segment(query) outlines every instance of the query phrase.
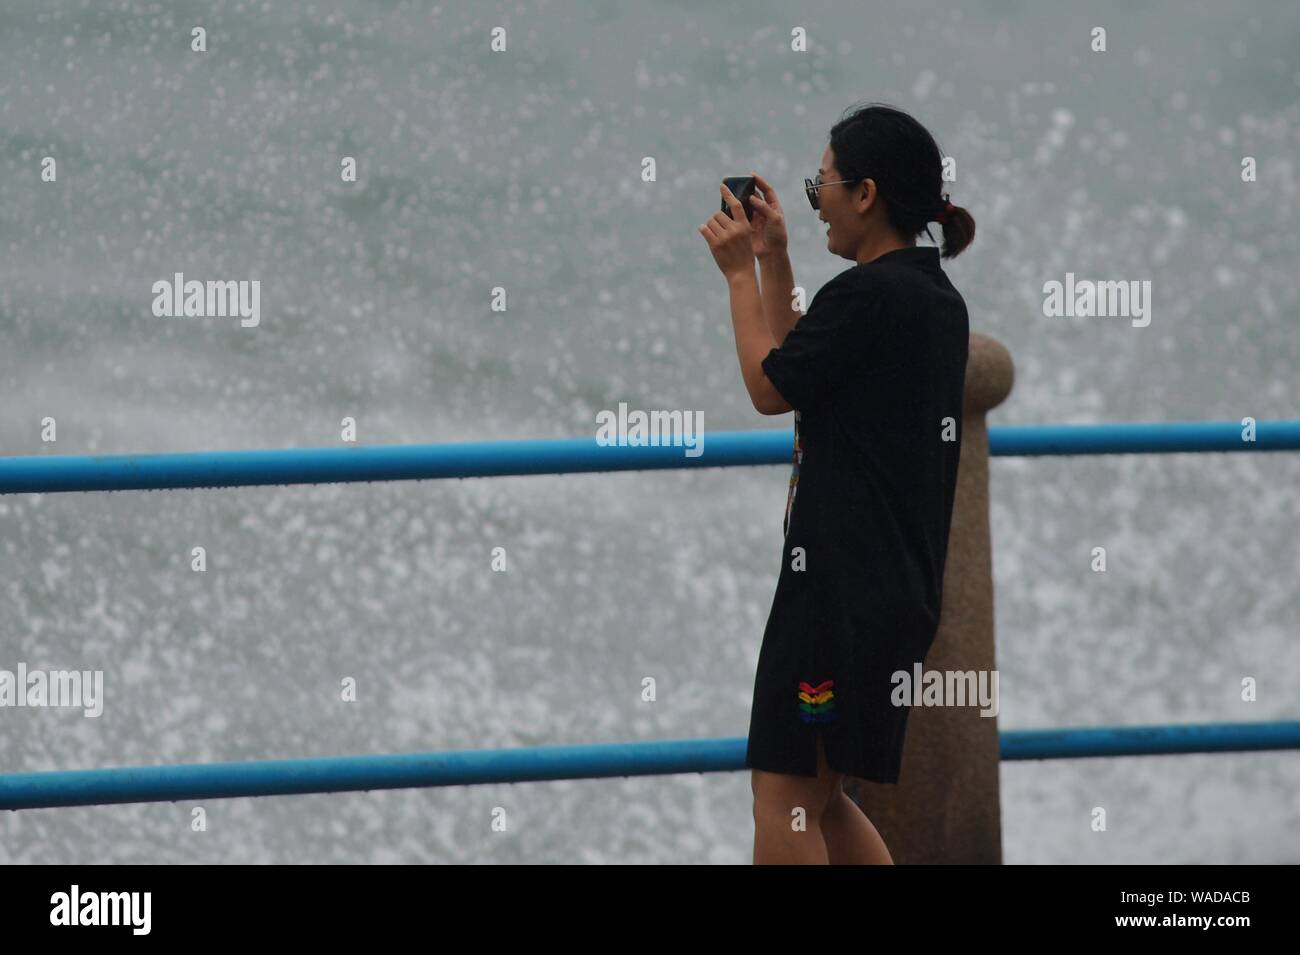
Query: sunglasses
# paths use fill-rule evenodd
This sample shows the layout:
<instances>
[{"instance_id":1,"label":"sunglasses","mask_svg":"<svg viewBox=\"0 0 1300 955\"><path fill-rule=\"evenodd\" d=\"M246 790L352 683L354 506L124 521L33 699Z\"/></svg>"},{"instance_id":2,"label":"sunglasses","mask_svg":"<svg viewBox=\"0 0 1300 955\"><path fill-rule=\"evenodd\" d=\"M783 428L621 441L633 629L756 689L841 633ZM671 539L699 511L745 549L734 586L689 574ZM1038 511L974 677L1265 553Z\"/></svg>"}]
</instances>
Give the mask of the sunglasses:
<instances>
[{"instance_id":1,"label":"sunglasses","mask_svg":"<svg viewBox=\"0 0 1300 955\"><path fill-rule=\"evenodd\" d=\"M818 190L824 186L836 184L862 181L859 179L845 179L828 182L823 182L819 173L816 180L805 178L805 191L811 205L814 210L819 210Z\"/></svg>"}]
</instances>

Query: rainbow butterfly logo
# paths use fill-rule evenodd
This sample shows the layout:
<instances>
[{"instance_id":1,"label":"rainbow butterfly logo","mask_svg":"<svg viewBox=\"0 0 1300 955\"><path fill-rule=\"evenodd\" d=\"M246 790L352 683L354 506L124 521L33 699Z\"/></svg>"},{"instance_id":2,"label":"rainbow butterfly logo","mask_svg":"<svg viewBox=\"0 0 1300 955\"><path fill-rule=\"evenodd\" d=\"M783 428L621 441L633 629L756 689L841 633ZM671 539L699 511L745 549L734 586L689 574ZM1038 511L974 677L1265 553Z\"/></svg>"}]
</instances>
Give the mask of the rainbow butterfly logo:
<instances>
[{"instance_id":1,"label":"rainbow butterfly logo","mask_svg":"<svg viewBox=\"0 0 1300 955\"><path fill-rule=\"evenodd\" d=\"M800 680L798 693L800 716L804 722L813 723L827 722L835 717L834 709L835 705L833 688L834 680L827 680L815 686Z\"/></svg>"}]
</instances>

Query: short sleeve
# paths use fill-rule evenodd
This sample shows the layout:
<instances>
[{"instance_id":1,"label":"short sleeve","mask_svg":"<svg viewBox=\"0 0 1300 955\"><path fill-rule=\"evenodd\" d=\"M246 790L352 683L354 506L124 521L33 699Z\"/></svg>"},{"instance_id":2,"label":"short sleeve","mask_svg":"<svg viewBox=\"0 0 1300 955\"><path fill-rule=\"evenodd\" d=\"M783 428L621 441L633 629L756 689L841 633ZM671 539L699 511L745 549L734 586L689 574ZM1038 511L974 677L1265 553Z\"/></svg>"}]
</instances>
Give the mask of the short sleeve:
<instances>
[{"instance_id":1,"label":"short sleeve","mask_svg":"<svg viewBox=\"0 0 1300 955\"><path fill-rule=\"evenodd\" d=\"M846 281L832 282L819 291L808 311L792 328L781 345L771 350L761 363L764 372L782 397L797 411L812 407L833 394L852 377L878 341L884 316L880 314L878 290Z\"/></svg>"}]
</instances>

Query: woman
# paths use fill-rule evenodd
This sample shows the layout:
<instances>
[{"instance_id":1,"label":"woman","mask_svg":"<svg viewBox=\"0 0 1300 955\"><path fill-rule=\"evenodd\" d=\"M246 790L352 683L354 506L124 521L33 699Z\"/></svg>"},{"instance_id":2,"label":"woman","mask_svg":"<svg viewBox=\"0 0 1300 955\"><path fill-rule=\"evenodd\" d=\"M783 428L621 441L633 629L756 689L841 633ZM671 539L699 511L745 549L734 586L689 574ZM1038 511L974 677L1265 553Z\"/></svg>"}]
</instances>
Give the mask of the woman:
<instances>
[{"instance_id":1,"label":"woman","mask_svg":"<svg viewBox=\"0 0 1300 955\"><path fill-rule=\"evenodd\" d=\"M873 103L849 113L831 129L816 180L806 180L808 199L828 227L827 249L856 263L821 287L804 316L794 311L784 212L773 187L757 174L752 223L730 191L721 187L732 216L719 212L699 228L729 285L732 318L742 375L755 409L768 416L794 411L794 459L785 512L782 566L758 661L746 757L754 791L755 863L892 863L892 858L874 826L841 787L846 774L881 783L898 783L908 707L893 704L893 674L923 661L937 630L959 454L969 331L966 306L940 266L940 251L914 241L932 219L943 225L943 258L958 255L974 239L974 219L942 195L941 154L932 136L911 115ZM762 290L755 276L754 257L760 264Z\"/></svg>"}]
</instances>

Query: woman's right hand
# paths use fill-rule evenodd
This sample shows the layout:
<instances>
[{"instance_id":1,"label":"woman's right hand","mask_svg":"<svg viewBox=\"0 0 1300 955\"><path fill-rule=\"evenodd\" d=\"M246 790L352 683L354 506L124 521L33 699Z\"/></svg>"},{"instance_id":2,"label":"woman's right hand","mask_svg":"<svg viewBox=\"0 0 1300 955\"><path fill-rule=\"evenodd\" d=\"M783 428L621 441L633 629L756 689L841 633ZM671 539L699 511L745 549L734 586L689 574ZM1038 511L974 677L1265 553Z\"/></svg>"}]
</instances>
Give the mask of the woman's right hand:
<instances>
[{"instance_id":1,"label":"woman's right hand","mask_svg":"<svg viewBox=\"0 0 1300 955\"><path fill-rule=\"evenodd\" d=\"M767 181L755 172L754 176L757 188L751 195L750 202L754 212L751 222L751 243L755 256L760 259L772 254L784 253L787 249L788 239L784 213L774 189Z\"/></svg>"}]
</instances>

